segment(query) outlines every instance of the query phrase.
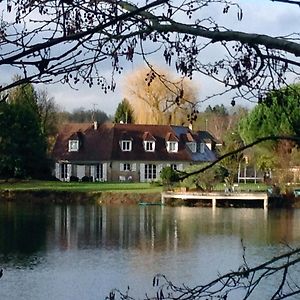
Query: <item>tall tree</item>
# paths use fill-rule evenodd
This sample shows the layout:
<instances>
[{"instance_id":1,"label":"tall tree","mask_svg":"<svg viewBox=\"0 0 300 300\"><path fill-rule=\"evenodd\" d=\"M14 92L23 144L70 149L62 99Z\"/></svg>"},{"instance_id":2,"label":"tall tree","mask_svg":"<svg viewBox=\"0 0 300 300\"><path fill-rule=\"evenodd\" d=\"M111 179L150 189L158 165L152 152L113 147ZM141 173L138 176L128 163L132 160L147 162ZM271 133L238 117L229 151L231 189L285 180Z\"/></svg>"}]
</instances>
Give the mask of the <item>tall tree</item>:
<instances>
[{"instance_id":1,"label":"tall tree","mask_svg":"<svg viewBox=\"0 0 300 300\"><path fill-rule=\"evenodd\" d=\"M239 125L239 131L244 141L248 143L253 141L258 137L262 137L271 135L295 134L300 135L300 131L299 127L300 121L300 84L296 84L280 90L276 90L269 92L263 102L257 105L248 115L248 116L242 119Z\"/></svg>"},{"instance_id":2,"label":"tall tree","mask_svg":"<svg viewBox=\"0 0 300 300\"><path fill-rule=\"evenodd\" d=\"M300 113L300 83L286 88L269 92L263 102L259 104L244 118L239 122L239 131L242 138L246 143L254 142L257 138L268 136L289 135L299 135ZM252 160L261 170L266 171L273 170L273 175L278 178L275 180L280 183L286 183L286 176L281 175L289 173L289 168L300 164L300 161L297 162L292 155L298 152L298 145L291 141L277 140L263 142L252 149Z\"/></svg>"},{"instance_id":3,"label":"tall tree","mask_svg":"<svg viewBox=\"0 0 300 300\"><path fill-rule=\"evenodd\" d=\"M134 123L134 112L133 108L129 102L126 98L124 98L121 103L118 104L115 114L114 118L114 122L119 123L121 122L126 123Z\"/></svg>"},{"instance_id":4,"label":"tall tree","mask_svg":"<svg viewBox=\"0 0 300 300\"><path fill-rule=\"evenodd\" d=\"M134 109L136 123L151 124L178 124L190 122L195 115L197 99L197 87L190 81L184 80L180 78L175 78L168 72L164 70L161 70L157 73L146 68L142 68L128 75L124 91L126 97Z\"/></svg>"},{"instance_id":5,"label":"tall tree","mask_svg":"<svg viewBox=\"0 0 300 300\"><path fill-rule=\"evenodd\" d=\"M0 176L5 177L9 176L16 177L31 177L36 178L49 175L49 168L46 152L46 143L45 136L42 130L41 121L38 108L36 94L32 85L27 84L16 87L9 95L7 101L1 103L0 122L1 126L0 139L4 142L1 146L0 151Z\"/></svg>"},{"instance_id":6,"label":"tall tree","mask_svg":"<svg viewBox=\"0 0 300 300\"><path fill-rule=\"evenodd\" d=\"M44 89L45 90L37 90L37 102L41 123L41 129L47 140L48 150L50 152L55 141L55 139L59 129L59 125L61 121L60 118L60 110L57 104L55 103L54 98L49 96L48 92Z\"/></svg>"}]
</instances>

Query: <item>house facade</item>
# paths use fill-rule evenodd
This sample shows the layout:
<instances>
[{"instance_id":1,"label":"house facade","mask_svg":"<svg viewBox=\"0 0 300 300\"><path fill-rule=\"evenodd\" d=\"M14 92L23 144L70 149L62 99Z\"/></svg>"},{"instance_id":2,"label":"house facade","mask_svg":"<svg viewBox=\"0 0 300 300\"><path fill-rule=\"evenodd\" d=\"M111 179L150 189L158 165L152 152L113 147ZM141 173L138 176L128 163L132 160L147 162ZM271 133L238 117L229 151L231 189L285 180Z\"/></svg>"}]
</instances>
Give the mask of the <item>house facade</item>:
<instances>
[{"instance_id":1,"label":"house facade","mask_svg":"<svg viewBox=\"0 0 300 300\"><path fill-rule=\"evenodd\" d=\"M55 162L55 177L62 181L70 181L73 177L82 180L86 178L92 181L123 181L146 182L155 181L159 179L162 168L169 166L176 170L183 170L191 164L205 162L210 162L216 159L215 149L216 141L208 132L194 132L187 127L182 126L160 125L116 124L105 123L98 126L97 123L91 124L82 124L72 123L66 125L58 135L53 151L53 158Z\"/></svg>"}]
</instances>

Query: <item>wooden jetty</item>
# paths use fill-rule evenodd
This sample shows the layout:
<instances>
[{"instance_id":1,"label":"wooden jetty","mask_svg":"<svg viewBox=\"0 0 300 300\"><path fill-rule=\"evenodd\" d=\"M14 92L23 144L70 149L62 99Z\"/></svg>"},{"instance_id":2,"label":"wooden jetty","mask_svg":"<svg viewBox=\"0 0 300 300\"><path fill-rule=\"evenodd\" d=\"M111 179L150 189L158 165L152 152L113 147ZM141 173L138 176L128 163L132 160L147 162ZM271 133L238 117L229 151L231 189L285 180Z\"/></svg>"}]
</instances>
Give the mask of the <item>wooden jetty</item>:
<instances>
[{"instance_id":1,"label":"wooden jetty","mask_svg":"<svg viewBox=\"0 0 300 300\"><path fill-rule=\"evenodd\" d=\"M186 192L181 192L165 191L167 192L162 192L161 197L161 203L164 204L167 198L171 199L194 200L212 200L212 207L215 208L218 200L229 200L233 201L237 200L241 201L241 200L246 202L249 201L263 201L263 208L266 209L268 208L268 194L260 192L256 193L234 192L206 192L208 193L202 192L192 192L184 191Z\"/></svg>"}]
</instances>

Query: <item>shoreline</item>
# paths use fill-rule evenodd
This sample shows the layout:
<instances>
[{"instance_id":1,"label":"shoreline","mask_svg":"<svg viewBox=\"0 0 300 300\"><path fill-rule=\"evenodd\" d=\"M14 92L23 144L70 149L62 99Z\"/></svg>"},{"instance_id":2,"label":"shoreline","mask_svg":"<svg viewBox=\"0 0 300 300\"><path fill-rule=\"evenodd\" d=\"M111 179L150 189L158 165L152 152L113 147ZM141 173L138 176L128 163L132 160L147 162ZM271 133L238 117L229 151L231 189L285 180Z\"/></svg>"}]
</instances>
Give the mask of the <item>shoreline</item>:
<instances>
[{"instance_id":1,"label":"shoreline","mask_svg":"<svg viewBox=\"0 0 300 300\"><path fill-rule=\"evenodd\" d=\"M161 204L161 192L143 192L121 191L65 191L43 190L0 190L0 202L6 202L48 204L93 204L106 205L110 204L117 205L126 204L124 205L153 204ZM300 208L300 197L289 198L291 197L280 196L282 197L270 197L270 204L269 208ZM185 201L181 199L170 199L164 204L168 206L192 206L207 207L211 206L209 201ZM253 207L243 204L235 205L227 201L225 201L221 207ZM259 207L255 205L254 207Z\"/></svg>"},{"instance_id":2,"label":"shoreline","mask_svg":"<svg viewBox=\"0 0 300 300\"><path fill-rule=\"evenodd\" d=\"M81 204L139 204L140 202L147 203L161 203L161 194L157 192L150 192L146 193L138 192L125 192L91 191L86 192L72 191L62 191L40 190L34 190L30 191L22 190L19 191L15 190L2 190L0 193L0 202L22 202L41 203L48 204L52 203L57 204L70 204L74 203Z\"/></svg>"}]
</instances>

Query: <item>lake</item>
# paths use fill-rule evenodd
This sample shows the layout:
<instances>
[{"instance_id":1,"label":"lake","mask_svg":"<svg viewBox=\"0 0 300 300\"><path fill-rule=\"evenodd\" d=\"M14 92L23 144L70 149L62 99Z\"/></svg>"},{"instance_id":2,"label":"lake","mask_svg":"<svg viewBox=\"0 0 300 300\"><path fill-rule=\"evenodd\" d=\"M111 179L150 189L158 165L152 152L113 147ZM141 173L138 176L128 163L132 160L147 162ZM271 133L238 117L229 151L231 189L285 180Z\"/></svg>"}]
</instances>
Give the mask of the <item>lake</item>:
<instances>
[{"instance_id":1,"label":"lake","mask_svg":"<svg viewBox=\"0 0 300 300\"><path fill-rule=\"evenodd\" d=\"M153 276L158 273L166 275L168 279L177 284L185 283L191 286L208 282L216 278L218 274L238 269L243 264L243 245L246 249L246 258L249 265L253 266L282 253L287 250L286 244L293 246L300 245L300 210L271 210L239 208L165 207L157 206L122 206L35 204L30 203L24 204L9 202L0 204L0 268L4 269L4 275L0 280L0 299L19 300L35 299L60 300L104 299L114 287L125 292L129 285L131 295L141 298L147 293L151 295L156 291L152 286ZM264 294L268 287L258 291Z\"/></svg>"}]
</instances>

